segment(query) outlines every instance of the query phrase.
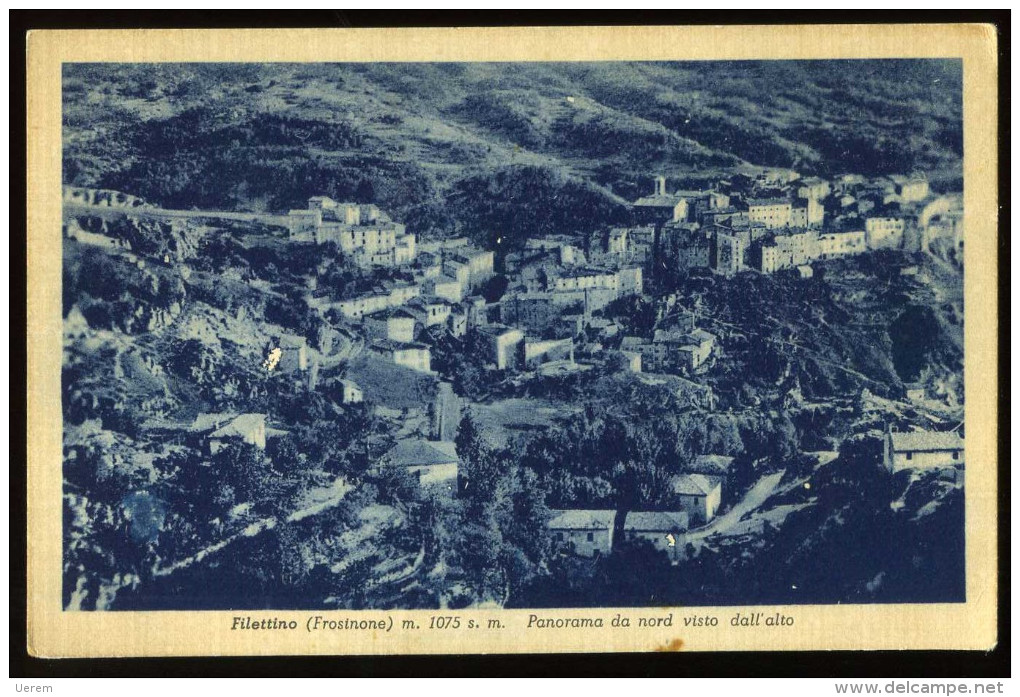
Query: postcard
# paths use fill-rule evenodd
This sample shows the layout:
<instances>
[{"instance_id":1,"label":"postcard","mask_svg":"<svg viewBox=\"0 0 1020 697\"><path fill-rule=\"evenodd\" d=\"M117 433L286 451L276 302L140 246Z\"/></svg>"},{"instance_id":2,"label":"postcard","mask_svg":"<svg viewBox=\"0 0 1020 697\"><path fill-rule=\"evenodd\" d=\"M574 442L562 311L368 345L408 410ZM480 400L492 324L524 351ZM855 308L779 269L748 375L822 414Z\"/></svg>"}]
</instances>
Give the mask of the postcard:
<instances>
[{"instance_id":1,"label":"postcard","mask_svg":"<svg viewBox=\"0 0 1020 697\"><path fill-rule=\"evenodd\" d=\"M997 71L995 30L985 25L782 26L276 30L38 31L28 37L28 571L29 651L43 657L786 650L989 649L997 643Z\"/></svg>"}]
</instances>

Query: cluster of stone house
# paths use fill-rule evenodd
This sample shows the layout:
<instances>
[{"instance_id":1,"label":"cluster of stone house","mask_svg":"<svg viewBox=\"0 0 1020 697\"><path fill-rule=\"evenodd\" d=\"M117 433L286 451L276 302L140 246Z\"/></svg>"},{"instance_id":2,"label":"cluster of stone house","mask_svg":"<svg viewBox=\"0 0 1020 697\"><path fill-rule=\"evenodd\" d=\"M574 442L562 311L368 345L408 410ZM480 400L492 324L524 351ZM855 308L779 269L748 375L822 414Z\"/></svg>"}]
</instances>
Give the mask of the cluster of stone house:
<instances>
[{"instance_id":1,"label":"cluster of stone house","mask_svg":"<svg viewBox=\"0 0 1020 697\"><path fill-rule=\"evenodd\" d=\"M717 351L717 338L712 334L702 329L692 327L689 331L657 329L651 339L632 336L624 337L619 348L628 355L635 354L640 356L639 370L657 372L672 372L677 371L682 374L693 374L706 366Z\"/></svg>"},{"instance_id":2,"label":"cluster of stone house","mask_svg":"<svg viewBox=\"0 0 1020 697\"><path fill-rule=\"evenodd\" d=\"M553 543L560 551L586 557L606 555L623 545L641 541L649 543L654 549L666 553L673 562L681 557L685 543L685 535L690 530L704 526L714 519L720 505L723 477L699 472L689 472L674 476L669 482L670 510L620 511L613 509L572 509L556 510L547 524Z\"/></svg>"},{"instance_id":3,"label":"cluster of stone house","mask_svg":"<svg viewBox=\"0 0 1020 697\"><path fill-rule=\"evenodd\" d=\"M578 305L588 314L602 309L615 300L622 297L641 294L644 288L643 269L639 262L613 259L603 256L600 265L587 264L584 252L578 251L568 257L572 261L563 263L561 250L565 247L553 248L543 248L522 254L510 255L507 260L507 271L510 281L505 299L512 300L522 296L533 298L543 298L551 304L558 306Z\"/></svg>"},{"instance_id":4,"label":"cluster of stone house","mask_svg":"<svg viewBox=\"0 0 1020 697\"><path fill-rule=\"evenodd\" d=\"M625 542L633 542L640 539L648 542L656 549L666 552L674 560L678 558L682 547L678 542L690 527L688 516L681 512L631 511L626 513L622 526L623 540L618 539L616 524L617 511L612 509L570 509L553 511L553 517L547 524L555 547L560 551L584 557L605 556Z\"/></svg>"},{"instance_id":5,"label":"cluster of stone house","mask_svg":"<svg viewBox=\"0 0 1020 697\"><path fill-rule=\"evenodd\" d=\"M490 365L497 370L511 370L515 369L532 370L546 364L563 361L570 364L574 363L574 342L571 336L547 338L527 334L519 328L499 323L491 323L477 328L477 337L474 345L482 354Z\"/></svg>"},{"instance_id":6,"label":"cluster of stone house","mask_svg":"<svg viewBox=\"0 0 1020 697\"><path fill-rule=\"evenodd\" d=\"M910 228L936 229L939 237L959 235L959 203L942 197L932 198L925 181L915 177L889 178L885 184L853 176L829 181L787 173L761 175L749 183L721 182L711 190L667 192L664 178L657 179L654 193L633 203L635 226L610 229L589 241L558 235L529 240L524 249L505 256L506 290L498 301L488 305L480 293L494 274L494 254L459 238L414 244L410 256L395 253L387 264L400 266L402 280L382 282L372 292L339 300L318 299L320 309L332 308L362 329L368 353L417 372L432 372L431 350L421 332L436 327L448 332L495 371L533 371L555 363L576 368L575 359L601 361L615 353L638 378L676 379L696 389L692 401L712 405L711 389L703 396L696 378L721 354L717 337L690 321L668 328L659 320L650 336L623 336L619 326L600 315L616 299L644 294L644 270L653 265L685 269L704 267L729 276L752 268L767 273L884 248L903 248ZM616 544L642 538L668 552L681 544L686 530L708 524L719 510L726 464L699 460L669 482L670 509L628 512L621 521L614 510L560 510L549 524L550 533L569 551L587 556L609 553ZM444 440L400 443L378 466L399 468L423 487L458 490L457 456ZM318 241L362 227L393 223L374 207L336 203L320 197L311 200L308 212L295 212L294 236L311 234ZM912 434L891 434L887 443L888 466L893 470L954 457L948 435L926 439ZM369 262L380 249L396 250L401 236L395 227L392 235L330 238L344 251ZM280 341L288 369L303 369L301 341ZM860 228L831 227L829 221L849 214L848 196L858 204ZM343 402L356 403L366 398L358 384L342 379ZM869 208L862 204L880 195L881 204Z\"/></svg>"},{"instance_id":7,"label":"cluster of stone house","mask_svg":"<svg viewBox=\"0 0 1020 697\"><path fill-rule=\"evenodd\" d=\"M549 363L574 364L575 339L584 331L607 338L614 337L619 327L598 315L612 302L623 297L643 294L644 287L643 270L639 259L601 255L597 263L591 263L587 254L575 239L562 236L549 236L528 241L525 250L508 254L506 259L507 289L498 302L488 307L492 322L477 327L480 346L488 363L500 370L515 369L532 370Z\"/></svg>"},{"instance_id":8,"label":"cluster of stone house","mask_svg":"<svg viewBox=\"0 0 1020 697\"><path fill-rule=\"evenodd\" d=\"M375 205L335 201L326 196L316 196L309 199L307 208L288 211L290 238L297 240L313 240L318 244L334 243L355 264L361 266L399 266L414 261L416 254L416 239L413 234L407 233L403 224L393 221Z\"/></svg>"},{"instance_id":9,"label":"cluster of stone house","mask_svg":"<svg viewBox=\"0 0 1020 697\"><path fill-rule=\"evenodd\" d=\"M527 292L527 273L516 274L517 290L508 294L502 315L507 325L489 323L489 311L498 312L500 307L488 307L478 292L494 275L494 252L473 247L466 239L456 238L415 245L416 256L402 266L410 280L382 282L370 292L336 300L329 298L329 289L319 289L308 296L309 304L321 311L333 310L361 327L368 340L367 349L376 356L419 372L431 372L430 346L417 340L423 330L440 326L455 337L464 337L471 330L477 330L475 345L481 348L484 361L496 369L532 369L554 362L574 363L573 337L586 325L579 314L563 324L563 330L550 336L539 316L544 313L548 322L561 322L575 304L586 306L588 315L624 294L637 294L643 290L641 267L623 264L611 269L583 267L584 253L561 239L534 240L528 248L542 256L554 255L556 261L542 277L539 291ZM347 233L366 222L389 222L374 206L339 204L324 197L314 197L305 211L292 211L292 236L313 236L319 242L339 223Z\"/></svg>"},{"instance_id":10,"label":"cluster of stone house","mask_svg":"<svg viewBox=\"0 0 1020 697\"><path fill-rule=\"evenodd\" d=\"M667 193L665 177L657 177L653 194L639 198L631 206L635 227L613 229L600 247L599 254L648 263L650 253L658 263L681 272L704 267L728 276L751 268L766 274L801 267L820 261L887 248L927 251L933 239L945 238L958 248L962 247L962 197L932 195L926 177L919 175L866 178L849 174L829 181L816 177L800 178L794 171L768 172L753 178L741 174L718 183L714 189Z\"/></svg>"},{"instance_id":11,"label":"cluster of stone house","mask_svg":"<svg viewBox=\"0 0 1020 697\"><path fill-rule=\"evenodd\" d=\"M464 336L469 328L485 320L484 311L485 301L475 292L493 276L494 253L470 247L464 239L422 245L419 253L400 262L412 280L382 281L373 291L337 300L331 299L329 289L318 289L308 296L309 305L321 311L335 310L346 319L360 324L373 343L369 347L374 353L405 367L424 372L431 372L430 350L427 345L414 342L422 330L437 326L448 329L454 336ZM351 215L347 220L358 220L357 216Z\"/></svg>"}]
</instances>

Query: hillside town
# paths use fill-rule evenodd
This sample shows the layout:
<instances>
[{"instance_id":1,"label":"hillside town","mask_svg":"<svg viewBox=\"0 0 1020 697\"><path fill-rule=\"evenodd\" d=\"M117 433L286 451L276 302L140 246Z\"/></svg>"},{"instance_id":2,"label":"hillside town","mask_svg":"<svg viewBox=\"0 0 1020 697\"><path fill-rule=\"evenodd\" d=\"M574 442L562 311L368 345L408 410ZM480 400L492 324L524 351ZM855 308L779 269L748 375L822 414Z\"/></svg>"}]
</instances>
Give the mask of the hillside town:
<instances>
[{"instance_id":1,"label":"hillside town","mask_svg":"<svg viewBox=\"0 0 1020 697\"><path fill-rule=\"evenodd\" d=\"M618 355L621 369L653 378L669 375L699 404L712 405L710 391L699 388L699 375L724 356L718 338L692 309L677 307L675 296L653 297L658 321L650 336L631 336L601 311L626 296L648 297L643 280L648 273L679 276L701 268L719 274L792 272L809 279L816 263L886 249L928 253L934 240L959 254L963 247L962 196L932 194L923 174L868 178L850 174L829 181L788 171L767 171L754 178L739 174L709 190L668 190L666 176L655 177L653 192L632 202L634 227L618 227L580 239L564 236L528 239L525 249L505 256L506 290L496 302L486 302L478 290L493 278L495 251L476 248L463 238L420 242L371 204L339 203L320 196L309 200L307 209L290 211L290 238L335 242L352 264L409 268L413 280L386 284L370 293L316 305L322 309L336 308L369 343L369 350L398 365L431 374L430 346L416 339L436 326L476 350L495 380L507 373L530 374L590 370ZM555 542L578 556L609 554L615 546L640 538L677 558L687 532L709 524L716 515L726 481L726 457L705 454L668 482L673 502L668 510L557 509L547 526ZM428 487L453 496L464 484L451 441L402 441L385 460ZM886 465L894 472L908 467L963 470L962 437L957 433L919 431L887 434ZM718 460L708 471L699 465L706 457ZM352 383L358 400L372 398Z\"/></svg>"},{"instance_id":2,"label":"hillside town","mask_svg":"<svg viewBox=\"0 0 1020 697\"><path fill-rule=\"evenodd\" d=\"M61 394L63 445L62 607L67 610L443 609L958 602L966 599L965 488L963 65L957 58L851 61L656 61L481 63L66 63L61 82L62 229L59 299L63 323Z\"/></svg>"},{"instance_id":3,"label":"hillside town","mask_svg":"<svg viewBox=\"0 0 1020 697\"><path fill-rule=\"evenodd\" d=\"M287 211L281 243L312 249L363 280L342 290L317 274L306 275L303 299L324 324L317 338L284 331L266 341L261 369L315 391L334 391L342 405L368 406L387 426L390 445L375 454L367 443L365 479L395 477L419 497L456 499L477 486L458 449L466 420L501 408L484 406L486 392L526 394L542 381L581 375L626 375L640 385L666 387L681 406L708 415L719 409L710 376L728 363L727 351L742 330L682 301L674 289L696 277L787 274L806 283L830 262L883 251L962 260L963 238L962 196L932 192L921 174L868 178L849 174L829 180L770 169L753 176L738 173L706 190L672 189L666 176L655 176L652 191L631 203L632 225L595 230L585 236L556 235L532 238L511 252L480 248L466 237L419 239L375 204L313 196L304 208ZM560 554L598 559L640 543L676 566L708 538L745 525L738 514L752 515L754 488L742 499L727 498L735 452L706 450L674 464L662 491L615 507L594 507L583 497L552 493L544 523L549 544ZM234 442L262 450L289 433L286 415L236 409L184 419L156 410L141 427L149 439L191 446L213 458ZM962 428L932 416L905 431L886 423L880 465L892 473L908 470L938 471L960 484L964 465ZM65 227L67 238L129 258L142 269L147 263L125 241L73 222ZM123 195L67 189L64 202L98 209L146 211L145 203ZM954 411L923 386L908 385L905 394L891 397L934 414ZM68 334L86 335L88 323L76 306L65 323ZM467 362L477 367L477 385L466 390L455 366ZM639 306L647 308L651 319L641 328L626 316ZM73 442L66 445L69 459L85 456ZM819 464L835 456L819 453Z\"/></svg>"}]
</instances>

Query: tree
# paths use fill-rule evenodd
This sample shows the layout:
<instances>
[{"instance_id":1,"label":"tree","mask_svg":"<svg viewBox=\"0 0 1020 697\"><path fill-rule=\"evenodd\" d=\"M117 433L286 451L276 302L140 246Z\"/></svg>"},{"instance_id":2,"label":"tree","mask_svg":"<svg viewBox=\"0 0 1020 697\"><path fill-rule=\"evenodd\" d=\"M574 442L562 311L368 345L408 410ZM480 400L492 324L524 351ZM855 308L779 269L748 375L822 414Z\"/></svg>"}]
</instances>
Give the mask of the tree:
<instances>
[{"instance_id":1,"label":"tree","mask_svg":"<svg viewBox=\"0 0 1020 697\"><path fill-rule=\"evenodd\" d=\"M262 449L247 443L231 443L212 456L212 467L222 480L231 486L236 493L235 503L251 503L255 508L271 511L285 509L288 494L292 493L291 481L282 477L273 467L271 462Z\"/></svg>"},{"instance_id":2,"label":"tree","mask_svg":"<svg viewBox=\"0 0 1020 697\"><path fill-rule=\"evenodd\" d=\"M468 503L468 513L479 513L486 504L492 501L501 472L497 458L478 428L472 416L469 413L462 418L455 440L457 452L462 470L460 488L462 495Z\"/></svg>"},{"instance_id":3,"label":"tree","mask_svg":"<svg viewBox=\"0 0 1020 697\"><path fill-rule=\"evenodd\" d=\"M526 583L529 579L520 576L533 576L536 570L547 558L550 548L550 541L547 532L547 523L551 516L545 501L548 491L536 473L529 469L517 469L512 496L512 509L507 528L507 540L520 549L525 559L530 565L523 574L517 574L517 586Z\"/></svg>"},{"instance_id":4,"label":"tree","mask_svg":"<svg viewBox=\"0 0 1020 697\"><path fill-rule=\"evenodd\" d=\"M355 193L355 200L360 203L374 203L376 199L376 195L374 187L370 179L364 178L358 183Z\"/></svg>"}]
</instances>

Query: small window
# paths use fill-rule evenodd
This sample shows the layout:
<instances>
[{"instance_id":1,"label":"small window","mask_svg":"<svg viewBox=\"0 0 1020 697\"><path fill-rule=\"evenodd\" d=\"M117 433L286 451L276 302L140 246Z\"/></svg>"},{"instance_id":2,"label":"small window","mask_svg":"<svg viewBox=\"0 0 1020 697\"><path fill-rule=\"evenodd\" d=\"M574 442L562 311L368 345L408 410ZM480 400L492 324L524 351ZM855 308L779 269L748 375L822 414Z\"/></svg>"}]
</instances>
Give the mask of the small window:
<instances>
[{"instance_id":1,"label":"small window","mask_svg":"<svg viewBox=\"0 0 1020 697\"><path fill-rule=\"evenodd\" d=\"M912 457L913 453L911 452L907 452L906 455L906 459L908 460L912 460Z\"/></svg>"},{"instance_id":2,"label":"small window","mask_svg":"<svg viewBox=\"0 0 1020 697\"><path fill-rule=\"evenodd\" d=\"M591 542L592 541L594 540L594 534L590 532L588 533L587 534L587 541Z\"/></svg>"},{"instance_id":3,"label":"small window","mask_svg":"<svg viewBox=\"0 0 1020 697\"><path fill-rule=\"evenodd\" d=\"M959 460L960 451L953 451L952 458L953 456L953 460Z\"/></svg>"}]
</instances>

